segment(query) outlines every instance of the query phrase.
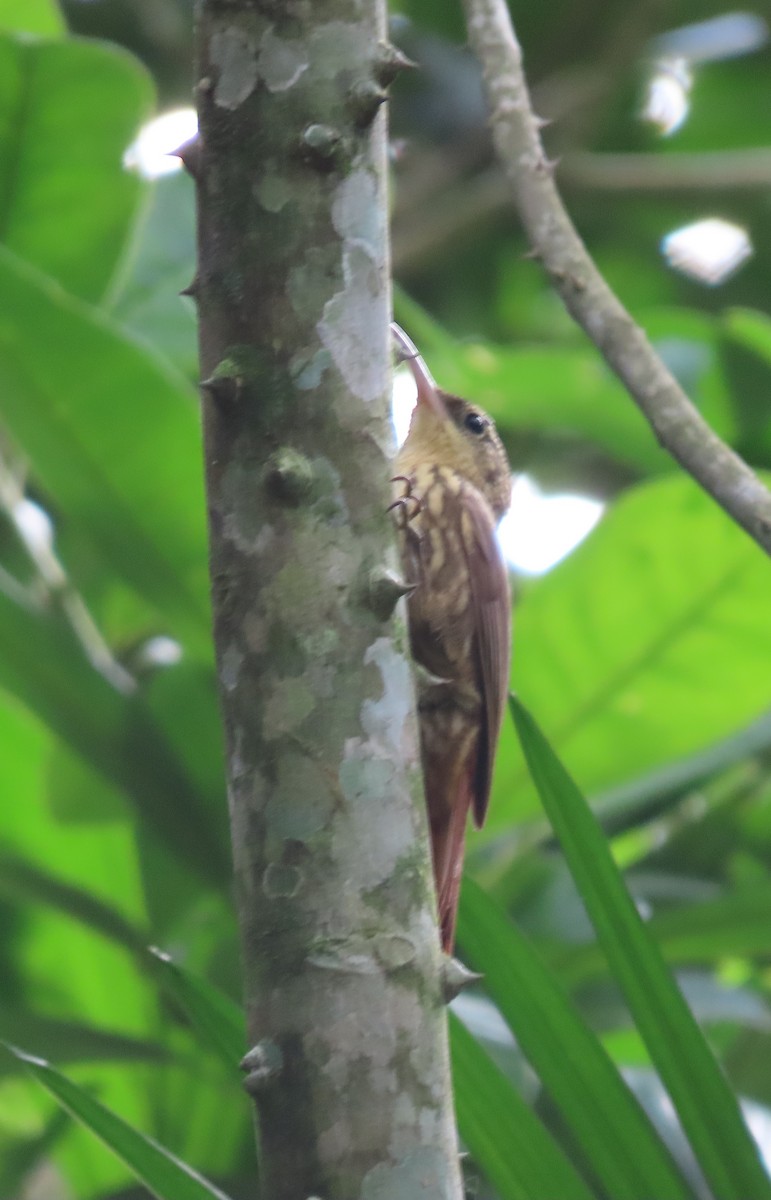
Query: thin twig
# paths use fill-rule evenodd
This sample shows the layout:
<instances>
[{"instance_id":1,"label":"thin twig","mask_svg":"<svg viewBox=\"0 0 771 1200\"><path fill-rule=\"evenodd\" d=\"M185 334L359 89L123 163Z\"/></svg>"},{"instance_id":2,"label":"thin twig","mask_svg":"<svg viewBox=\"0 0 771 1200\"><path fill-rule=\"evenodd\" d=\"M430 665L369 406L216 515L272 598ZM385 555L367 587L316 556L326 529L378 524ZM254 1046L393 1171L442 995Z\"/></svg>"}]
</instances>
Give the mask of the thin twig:
<instances>
[{"instance_id":1,"label":"thin twig","mask_svg":"<svg viewBox=\"0 0 771 1200\"><path fill-rule=\"evenodd\" d=\"M505 0L464 0L471 46L482 66L490 109L494 143L512 187L514 200L535 252L542 261L569 312L599 348L653 428L658 441L761 547L771 554L771 495L746 463L712 431L652 349L643 331L637 326L597 270L565 210L553 181L553 166L544 153L523 73L521 49L514 32Z\"/></svg>"}]
</instances>

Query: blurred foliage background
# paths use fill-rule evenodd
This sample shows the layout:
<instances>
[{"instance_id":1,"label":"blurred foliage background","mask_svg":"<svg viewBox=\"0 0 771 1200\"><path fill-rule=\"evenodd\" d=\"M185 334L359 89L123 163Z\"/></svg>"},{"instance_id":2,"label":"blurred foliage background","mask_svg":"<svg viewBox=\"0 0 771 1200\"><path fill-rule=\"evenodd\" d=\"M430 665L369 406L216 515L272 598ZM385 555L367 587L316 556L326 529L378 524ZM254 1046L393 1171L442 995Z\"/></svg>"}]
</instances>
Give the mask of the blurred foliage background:
<instances>
[{"instance_id":1,"label":"blurred foliage background","mask_svg":"<svg viewBox=\"0 0 771 1200\"><path fill-rule=\"evenodd\" d=\"M239 998L237 939L229 890L227 819L210 645L193 303L178 294L194 274L193 187L180 173L149 181L122 166L123 153L152 113L191 103L192 11L186 0L0 1L0 814L0 1037L61 1067L71 1081L237 1197L255 1194L251 1115L234 1068L205 1041L191 1005L147 946L158 945L194 979L216 983L223 1006ZM443 0L414 0L393 6L393 37L421 67L397 83L391 107L395 308L444 386L475 398L494 414L515 466L547 491L587 495L605 504L603 519L575 551L539 578L516 573L514 684L598 813L629 889L771 1159L771 651L768 561L667 458L594 350L571 324L531 258L491 154L478 73L464 46L460 8ZM536 5L511 3L545 140L574 218L599 265L713 426L760 470L771 467L771 150L767 119L771 59L763 6L739 15L710 0L589 0ZM530 953L652 1117L695 1195L713 1196L688 1148L541 809L512 727L504 731L489 825L469 843L469 871L485 893L470 889L461 918L461 954L484 962L490 985L456 1005L472 1041L455 1029L454 1056L461 1133L474 1152L465 1167L472 1195L548 1199L525 1187L507 1153L516 1089L535 1110L548 1153L566 1156L592 1196L651 1200L630 1163L625 1187L611 1187L603 1150L582 1140L577 1103L562 1103L514 1042L494 963ZM0 1057L0 1197L56 1200L146 1196L125 1164L62 1111L8 1052ZM661 249L668 233L711 216L735 223L754 249L742 266L715 287L670 267ZM682 121L670 132L641 116L655 79L674 80ZM566 1023L561 1054L584 1052Z\"/></svg>"}]
</instances>

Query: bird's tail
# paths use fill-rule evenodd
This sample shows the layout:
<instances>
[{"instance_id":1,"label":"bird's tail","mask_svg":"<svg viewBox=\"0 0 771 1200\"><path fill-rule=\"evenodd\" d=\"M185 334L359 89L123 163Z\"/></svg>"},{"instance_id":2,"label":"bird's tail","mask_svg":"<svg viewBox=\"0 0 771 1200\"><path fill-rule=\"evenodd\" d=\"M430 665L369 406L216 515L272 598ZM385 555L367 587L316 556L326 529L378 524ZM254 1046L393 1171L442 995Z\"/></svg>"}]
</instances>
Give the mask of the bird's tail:
<instances>
[{"instance_id":1,"label":"bird's tail","mask_svg":"<svg viewBox=\"0 0 771 1200\"><path fill-rule=\"evenodd\" d=\"M450 954L453 950L458 906L463 866L467 819L473 800L475 753L468 753L462 757L447 754L445 749L442 762L427 762L426 781L427 801L431 835L432 853L442 945L443 950Z\"/></svg>"}]
</instances>

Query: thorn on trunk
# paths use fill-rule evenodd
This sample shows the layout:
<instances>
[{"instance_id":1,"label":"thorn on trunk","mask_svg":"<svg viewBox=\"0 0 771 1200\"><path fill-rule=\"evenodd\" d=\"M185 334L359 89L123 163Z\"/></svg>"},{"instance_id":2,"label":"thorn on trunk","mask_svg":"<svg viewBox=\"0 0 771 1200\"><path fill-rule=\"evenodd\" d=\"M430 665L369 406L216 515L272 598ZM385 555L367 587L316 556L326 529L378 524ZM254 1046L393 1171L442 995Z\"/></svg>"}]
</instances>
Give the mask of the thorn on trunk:
<instances>
[{"instance_id":1,"label":"thorn on trunk","mask_svg":"<svg viewBox=\"0 0 771 1200\"><path fill-rule=\"evenodd\" d=\"M382 621L388 620L393 613L398 602L402 597L411 595L415 589L415 585L408 584L389 568L381 566L377 566L370 571L367 582L365 601L370 610Z\"/></svg>"},{"instance_id":2,"label":"thorn on trunk","mask_svg":"<svg viewBox=\"0 0 771 1200\"><path fill-rule=\"evenodd\" d=\"M200 381L200 388L208 393L217 404L224 405L230 405L236 402L239 398L243 388L243 378L237 374L233 374L218 368L209 378Z\"/></svg>"},{"instance_id":3,"label":"thorn on trunk","mask_svg":"<svg viewBox=\"0 0 771 1200\"><path fill-rule=\"evenodd\" d=\"M387 99L387 92L373 80L362 80L351 88L349 95L349 101L355 124L359 129L365 129L372 123L380 107Z\"/></svg>"},{"instance_id":4,"label":"thorn on trunk","mask_svg":"<svg viewBox=\"0 0 771 1200\"><path fill-rule=\"evenodd\" d=\"M193 137L168 154L171 156L180 158L184 167L193 178L198 180L200 173L202 154L202 141L200 135L196 133Z\"/></svg>"},{"instance_id":5,"label":"thorn on trunk","mask_svg":"<svg viewBox=\"0 0 771 1200\"><path fill-rule=\"evenodd\" d=\"M188 296L193 298L197 297L199 282L197 274L187 286L180 291L179 296Z\"/></svg>"},{"instance_id":6,"label":"thorn on trunk","mask_svg":"<svg viewBox=\"0 0 771 1200\"><path fill-rule=\"evenodd\" d=\"M265 471L265 484L274 498L292 506L298 506L311 491L314 478L312 463L302 454L291 447L283 447L276 451L268 461Z\"/></svg>"},{"instance_id":7,"label":"thorn on trunk","mask_svg":"<svg viewBox=\"0 0 771 1200\"><path fill-rule=\"evenodd\" d=\"M300 143L301 152L306 161L321 171L328 171L333 169L340 161L344 147L344 140L341 133L336 129L330 126L322 124L311 124L306 128L301 136Z\"/></svg>"},{"instance_id":8,"label":"thorn on trunk","mask_svg":"<svg viewBox=\"0 0 771 1200\"><path fill-rule=\"evenodd\" d=\"M441 981L444 1000L448 1004L458 996L465 989L480 981L484 976L470 970L456 958L444 955L441 969Z\"/></svg>"},{"instance_id":9,"label":"thorn on trunk","mask_svg":"<svg viewBox=\"0 0 771 1200\"><path fill-rule=\"evenodd\" d=\"M283 1057L280 1047L270 1039L262 1039L244 1056L239 1065L242 1071L246 1072L246 1077L243 1082L244 1089L255 1098L279 1076L283 1068Z\"/></svg>"},{"instance_id":10,"label":"thorn on trunk","mask_svg":"<svg viewBox=\"0 0 771 1200\"><path fill-rule=\"evenodd\" d=\"M397 47L388 42L380 42L378 47L373 66L373 71L376 81L384 88L388 87L401 72L405 70L416 69L418 64L413 61Z\"/></svg>"}]
</instances>

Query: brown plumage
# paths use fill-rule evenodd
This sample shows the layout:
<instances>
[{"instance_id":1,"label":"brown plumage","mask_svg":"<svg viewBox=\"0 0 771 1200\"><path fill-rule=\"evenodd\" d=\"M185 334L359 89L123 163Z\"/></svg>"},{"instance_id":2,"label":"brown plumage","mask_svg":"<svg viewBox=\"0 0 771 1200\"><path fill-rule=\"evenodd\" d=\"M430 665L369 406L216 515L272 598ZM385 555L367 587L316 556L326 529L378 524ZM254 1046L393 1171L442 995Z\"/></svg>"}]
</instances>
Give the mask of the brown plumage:
<instances>
[{"instance_id":1,"label":"brown plumage","mask_svg":"<svg viewBox=\"0 0 771 1200\"><path fill-rule=\"evenodd\" d=\"M402 358L409 362L418 387L418 397L407 438L395 461L394 505L406 581L415 586L407 604L412 654L419 666L418 697L422 760L443 948L449 952L453 946L468 810L479 828L487 811L495 753L507 695L511 634L511 604L507 573L495 535L495 525L509 506L511 490L510 467L491 418L477 406L438 389L417 350L396 325L392 328Z\"/></svg>"}]
</instances>

